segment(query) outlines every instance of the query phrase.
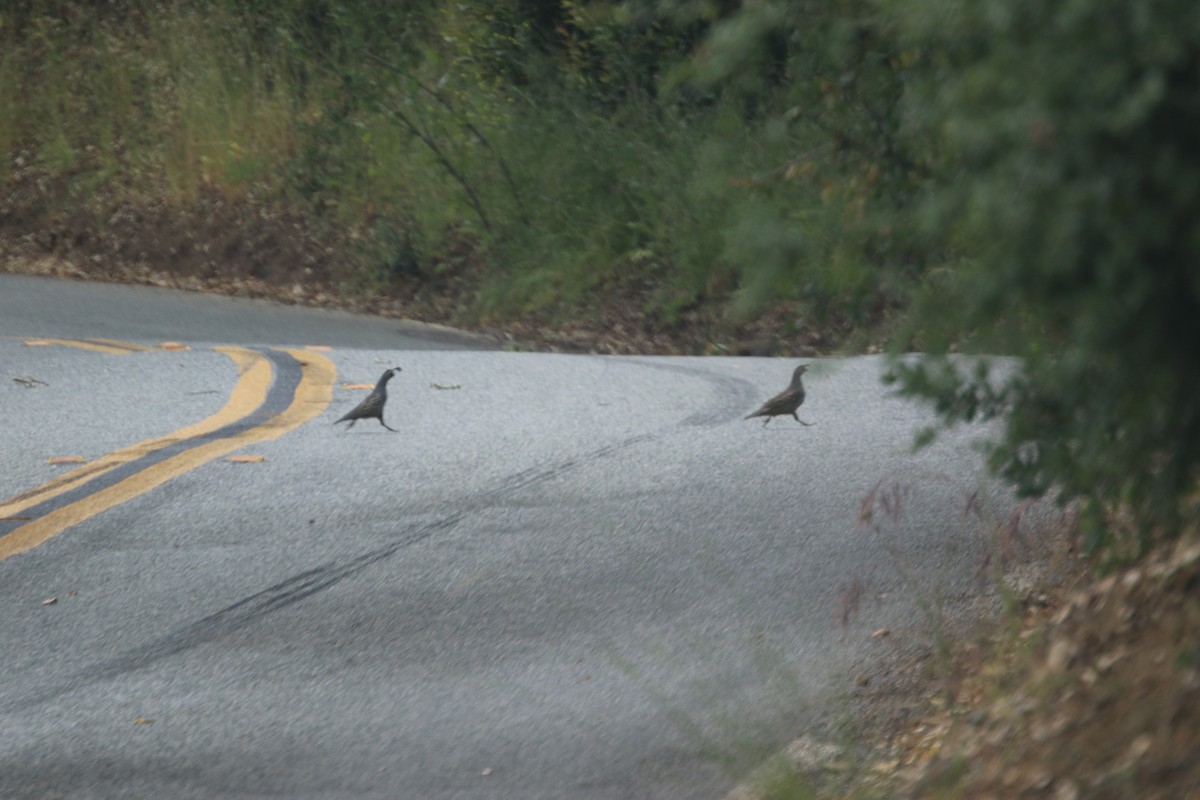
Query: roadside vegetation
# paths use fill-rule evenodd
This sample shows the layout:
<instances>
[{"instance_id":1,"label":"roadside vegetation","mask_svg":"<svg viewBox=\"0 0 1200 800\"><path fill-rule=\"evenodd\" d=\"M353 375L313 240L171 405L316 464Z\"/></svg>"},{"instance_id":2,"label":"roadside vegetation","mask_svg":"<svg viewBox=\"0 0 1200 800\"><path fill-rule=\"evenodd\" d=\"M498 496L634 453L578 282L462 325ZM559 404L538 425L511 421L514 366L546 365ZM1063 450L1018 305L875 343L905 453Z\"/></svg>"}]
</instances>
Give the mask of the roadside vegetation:
<instances>
[{"instance_id":1,"label":"roadside vegetation","mask_svg":"<svg viewBox=\"0 0 1200 800\"><path fill-rule=\"evenodd\" d=\"M921 263L890 217L915 196L924 167L901 134L899 103L904 76L920 55L897 50L894 25L864 2L846 2L739 11L738 4L527 2L402 3L290 1L279 3L194 2L142 3L17 2L0 19L0 119L7 239L42 231L41 250L105 260L105 235L129 216L196 226L216 217L254 237L253 217L295 215L315 241L298 259L337 294L405 295L447 284L463 289L447 313L459 324L532 318L551 325L593 318L598 297L647 330L669 333L702 316L715 337L737 335L769 307L789 306L772 320L774 336L822 349L877 340L893 314L906 306ZM191 247L152 247L120 254L166 272L182 259L191 273L229 272L239 267L191 257ZM282 258L261 265L249 254L237 275L282 283L306 277Z\"/></svg>"},{"instance_id":2,"label":"roadside vegetation","mask_svg":"<svg viewBox=\"0 0 1200 800\"><path fill-rule=\"evenodd\" d=\"M1034 0L781 0L774 2L535 0L381 3L352 0L94 2L15 0L0 10L0 255L10 270L52 260L73 274L285 295L295 301L351 305L525 336L525 340L609 351L823 353L883 348L926 355L894 362L889 378L900 391L933 402L945 424L1003 416L1005 434L988 455L995 470L1026 496L1054 495L1077 510L1081 551L1098 572L1132 568L1192 535L1200 507L1200 147L1200 5L1188 0L1049 4ZM1193 680L1198 646L1193 625L1162 656L1180 667L1163 679ZM981 360L966 368L958 353L1019 355L1023 370L998 379ZM969 756L940 775L935 796L954 796L953 775L971 771ZM1183 581L1169 597L1194 612L1195 582ZM1078 796L1124 796L1097 788L1077 779ZM1137 762L1131 763L1119 786L1138 786Z\"/></svg>"}]
</instances>

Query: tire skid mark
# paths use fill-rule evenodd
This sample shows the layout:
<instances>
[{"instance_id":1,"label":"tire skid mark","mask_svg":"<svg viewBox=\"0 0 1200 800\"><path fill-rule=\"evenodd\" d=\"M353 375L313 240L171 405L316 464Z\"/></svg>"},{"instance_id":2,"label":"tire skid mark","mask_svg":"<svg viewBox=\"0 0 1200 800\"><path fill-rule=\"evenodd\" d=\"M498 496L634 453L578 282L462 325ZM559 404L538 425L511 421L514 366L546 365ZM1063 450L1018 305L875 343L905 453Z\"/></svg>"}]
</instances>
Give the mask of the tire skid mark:
<instances>
[{"instance_id":1,"label":"tire skid mark","mask_svg":"<svg viewBox=\"0 0 1200 800\"><path fill-rule=\"evenodd\" d=\"M760 398L761 390L746 379L717 374L703 368L631 359L627 363L643 367L671 372L705 380L716 388L723 398L718 407L695 412L677 423L682 427L710 427L728 422L740 420L747 408L753 408Z\"/></svg>"},{"instance_id":2,"label":"tire skid mark","mask_svg":"<svg viewBox=\"0 0 1200 800\"><path fill-rule=\"evenodd\" d=\"M101 662L53 686L0 704L0 713L12 713L53 701L79 688L113 680L124 674L146 668L155 663L228 636L272 613L284 609L321 592L441 532L451 530L468 517L492 507L511 492L547 481L587 464L606 458L641 443L658 438L655 434L639 434L547 466L535 467L507 476L498 487L481 494L462 510L416 527L392 541L343 562L329 562L294 575L179 629L118 656Z\"/></svg>"},{"instance_id":3,"label":"tire skid mark","mask_svg":"<svg viewBox=\"0 0 1200 800\"><path fill-rule=\"evenodd\" d=\"M276 611L280 611L328 589L441 532L451 530L468 517L491 508L515 491L545 482L635 446L700 425L709 426L740 418L745 405L753 405L759 390L747 381L715 375L702 369L637 361L637 365L678 372L713 382L725 398L718 410L696 413L659 432L634 435L611 444L546 465L537 465L502 478L499 485L476 496L460 511L420 525L382 545L343 562L331 561L301 572L223 608L184 627L116 657L104 661L56 685L0 705L0 712L9 713L51 702L79 688L105 682L231 635Z\"/></svg>"}]
</instances>

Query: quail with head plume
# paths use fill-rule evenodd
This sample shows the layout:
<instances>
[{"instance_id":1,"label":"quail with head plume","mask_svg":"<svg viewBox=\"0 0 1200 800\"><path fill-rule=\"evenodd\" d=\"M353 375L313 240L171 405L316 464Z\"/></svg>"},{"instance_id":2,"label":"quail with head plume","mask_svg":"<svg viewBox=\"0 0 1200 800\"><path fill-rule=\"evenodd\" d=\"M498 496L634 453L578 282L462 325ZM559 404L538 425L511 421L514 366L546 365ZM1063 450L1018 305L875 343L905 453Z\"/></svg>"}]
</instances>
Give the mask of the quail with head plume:
<instances>
[{"instance_id":1,"label":"quail with head plume","mask_svg":"<svg viewBox=\"0 0 1200 800\"><path fill-rule=\"evenodd\" d=\"M393 376L402 370L399 366L384 372L370 394L353 409L337 420L332 424L337 424L344 421L350 421L347 430L352 427L358 419L376 418L385 428L396 433L396 429L390 427L383 421L383 412L387 397L386 385Z\"/></svg>"},{"instance_id":2,"label":"quail with head plume","mask_svg":"<svg viewBox=\"0 0 1200 800\"><path fill-rule=\"evenodd\" d=\"M790 384L784 391L768 400L756 411L748 415L745 419L760 417L766 417L764 428L774 416L786 415L790 414L799 423L806 426L813 425L798 418L796 411L805 400L805 392L801 379L808 366L803 364L796 367Z\"/></svg>"}]
</instances>

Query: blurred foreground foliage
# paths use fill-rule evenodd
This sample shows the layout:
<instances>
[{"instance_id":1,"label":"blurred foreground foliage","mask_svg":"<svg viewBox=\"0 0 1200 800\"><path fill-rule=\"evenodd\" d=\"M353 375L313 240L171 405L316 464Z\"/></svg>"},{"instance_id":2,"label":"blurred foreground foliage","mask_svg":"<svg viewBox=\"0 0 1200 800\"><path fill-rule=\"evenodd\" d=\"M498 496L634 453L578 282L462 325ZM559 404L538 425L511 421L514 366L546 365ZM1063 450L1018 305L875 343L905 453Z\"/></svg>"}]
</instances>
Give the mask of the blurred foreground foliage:
<instances>
[{"instance_id":1,"label":"blurred foreground foliage","mask_svg":"<svg viewBox=\"0 0 1200 800\"><path fill-rule=\"evenodd\" d=\"M975 351L1018 355L1023 367L1001 379L983 369L963 375L949 359L933 357L897 369L907 392L931 398L948 421L1005 414L1005 439L991 454L993 466L1029 495L1058 490L1066 498L1082 498L1090 544L1113 556L1134 556L1160 535L1173 535L1196 520L1200 425L1200 151L1192 145L1200 120L1200 5L1166 0L1129 4L1110 0L1057 4L1015 0L964 3L933 0L901 11L907 39L931 53L930 68L909 90L907 123L916 138L936 143L933 177L910 222L931 245L926 287L914 314L926 351L943 354L953 343ZM1113 537L1117 511L1132 515L1132 537Z\"/></svg>"},{"instance_id":2,"label":"blurred foreground foliage","mask_svg":"<svg viewBox=\"0 0 1200 800\"><path fill-rule=\"evenodd\" d=\"M1200 443L1200 264L1200 174L1191 142L1200 114L1200 5L1182 0L1045 4L1032 0L746 0L520 0L384 3L361 0L126 0L12 0L0 17L0 182L34 166L47 189L47 211L102 206L99 196L162 197L184 206L205 187L257 203L293 203L346 234L361 287L474 271L472 312L480 317L586 315L598 296L636 298L652 323L669 329L697 306L720 307L734 329L767 308L788 308L781 337L801 328L827 330L835 344L866 332L892 335L897 352L920 348L927 357L895 361L894 376L903 391L933 400L946 422L1005 415L1005 438L992 454L993 465L1026 493L1085 498L1096 545L1112 543L1100 522L1116 504L1133 512L1146 537L1169 529L1194 506ZM948 357L951 351L1019 355L1023 368L1002 374Z\"/></svg>"}]
</instances>

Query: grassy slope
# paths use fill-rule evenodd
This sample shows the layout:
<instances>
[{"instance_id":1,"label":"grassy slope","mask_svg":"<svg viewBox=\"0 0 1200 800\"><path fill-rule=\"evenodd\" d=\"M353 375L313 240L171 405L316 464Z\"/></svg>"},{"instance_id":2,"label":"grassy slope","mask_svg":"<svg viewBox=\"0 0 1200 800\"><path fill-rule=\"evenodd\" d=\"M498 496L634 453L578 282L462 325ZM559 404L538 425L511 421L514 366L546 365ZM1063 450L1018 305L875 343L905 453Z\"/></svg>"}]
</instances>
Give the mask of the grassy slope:
<instances>
[{"instance_id":1,"label":"grassy slope","mask_svg":"<svg viewBox=\"0 0 1200 800\"><path fill-rule=\"evenodd\" d=\"M495 45L467 5L441 8L426 19L438 31L411 48L415 65L405 70L313 52L311 43L265 38L210 7L200 16L181 4L167 14L145 12L116 17L67 3L68 14L35 18L0 54L0 140L0 254L6 261L105 279L148 280L417 316L440 322L505 331L519 340L566 349L669 352L808 352L865 348L876 342L905 289L838 250L839 235L869 236L861 211L871 183L828 153L830 137L802 124L787 129L748 120L737 102L687 106L657 102L650 93L609 100L603 87L551 76L532 88L499 87L477 58Z\"/></svg>"}]
</instances>

